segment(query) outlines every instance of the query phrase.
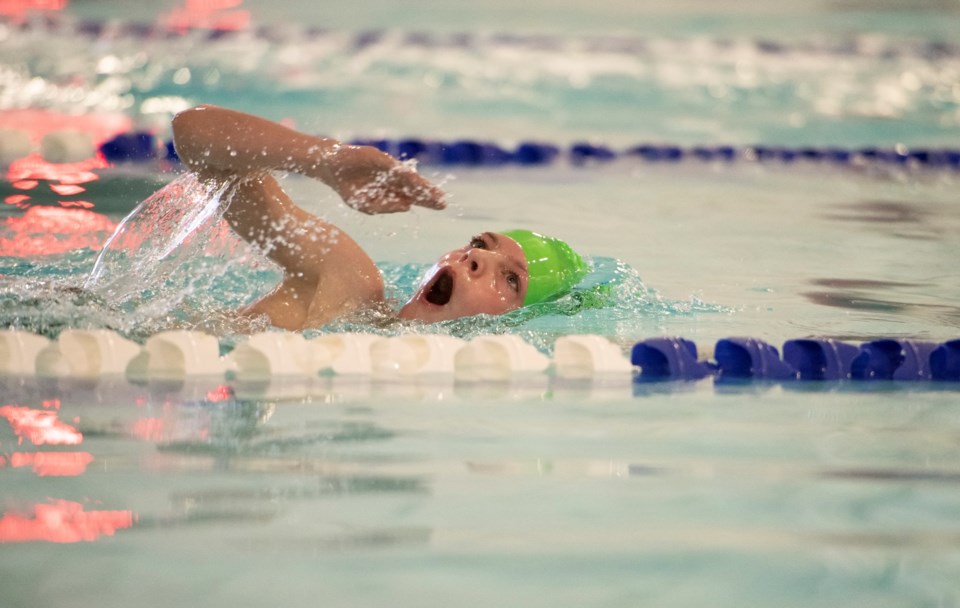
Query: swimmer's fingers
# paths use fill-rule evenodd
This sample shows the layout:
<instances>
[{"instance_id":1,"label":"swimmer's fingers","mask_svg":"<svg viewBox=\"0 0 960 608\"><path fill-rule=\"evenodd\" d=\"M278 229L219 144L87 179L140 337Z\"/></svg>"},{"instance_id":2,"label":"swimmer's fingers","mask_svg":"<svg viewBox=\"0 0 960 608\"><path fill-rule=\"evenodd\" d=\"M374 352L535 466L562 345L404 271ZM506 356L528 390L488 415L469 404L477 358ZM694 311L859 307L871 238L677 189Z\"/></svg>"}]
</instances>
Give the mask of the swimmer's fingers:
<instances>
[{"instance_id":1,"label":"swimmer's fingers","mask_svg":"<svg viewBox=\"0 0 960 608\"><path fill-rule=\"evenodd\" d=\"M409 210L413 205L440 210L446 207L443 191L418 174L410 167L399 165L389 169L381 176L353 192L346 200L347 204L357 210L367 214L378 214L404 212Z\"/></svg>"},{"instance_id":2,"label":"swimmer's fingers","mask_svg":"<svg viewBox=\"0 0 960 608\"><path fill-rule=\"evenodd\" d=\"M407 211L414 205L435 209L443 209L446 205L442 191L416 172L415 167L409 163L403 163L377 149L367 146L343 146L337 148L334 156L330 157L331 171L326 181L351 208L369 214L393 213Z\"/></svg>"},{"instance_id":3,"label":"swimmer's fingers","mask_svg":"<svg viewBox=\"0 0 960 608\"><path fill-rule=\"evenodd\" d=\"M413 173L413 183L407 186L412 196L412 204L421 207L437 210L442 210L446 208L447 204L445 198L445 193L437 186L433 184L419 174Z\"/></svg>"}]
</instances>

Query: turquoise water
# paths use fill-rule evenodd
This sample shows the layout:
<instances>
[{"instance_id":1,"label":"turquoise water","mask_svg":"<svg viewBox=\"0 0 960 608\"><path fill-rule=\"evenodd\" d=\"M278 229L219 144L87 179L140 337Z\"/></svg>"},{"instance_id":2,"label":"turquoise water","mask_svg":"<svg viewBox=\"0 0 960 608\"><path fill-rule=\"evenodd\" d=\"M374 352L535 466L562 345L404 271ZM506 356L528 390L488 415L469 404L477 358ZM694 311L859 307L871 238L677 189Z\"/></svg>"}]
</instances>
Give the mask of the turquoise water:
<instances>
[{"instance_id":1,"label":"turquoise water","mask_svg":"<svg viewBox=\"0 0 960 608\"><path fill-rule=\"evenodd\" d=\"M542 375L511 383L479 385L435 378L407 382L317 377L306 398L283 398L283 382L264 387L212 379L141 385L110 377L93 381L2 378L0 439L0 606L334 605L715 606L960 606L960 453L957 391L944 385L814 383L797 385L634 384L620 381L573 382ZM119 115L166 138L170 113L194 103L215 102L292 121L303 129L343 136L479 137L510 145L518 141L770 145L955 147L960 133L960 9L953 3L822 2L776 9L759 2L679 2L666 9L620 2L511 5L500 1L466 6L453 3L243 3L259 31L235 36L143 37L123 32L125 20L147 23L178 4L71 3L58 36L39 26L0 31L0 109ZM684 335L708 349L717 338L749 334L772 342L812 335L858 341L890 336L942 341L959 334L957 172L923 168L815 163L652 163L623 159L602 166L521 168L420 167L451 194L448 211L361 218L311 181L288 176L282 183L295 200L341 225L378 259L399 299L436 255L481 230L531 225L565 237L591 256L597 281L617 282L612 306L533 318L480 319L431 328L467 337L486 331L516 333L547 351L557 336L590 331L624 345L655 335ZM204 210L211 199L170 194L181 185L176 168L160 163L102 169L78 194L57 193L50 178L24 190L9 175L0 182L0 198L28 194L27 204L0 209L0 323L54 336L67 327L112 327L140 341L163 327L195 325L218 331L226 348L239 338L222 313L269 287L276 274L210 220L182 239L183 209ZM100 246L120 220L145 198L169 212L161 222L145 211L134 225L137 247L114 251L97 289L84 290ZM15 431L16 408L49 413L82 435L80 443L39 446ZM70 20L121 18L114 36L94 39Z\"/></svg>"},{"instance_id":2,"label":"turquoise water","mask_svg":"<svg viewBox=\"0 0 960 608\"><path fill-rule=\"evenodd\" d=\"M957 404L955 393L895 391L837 392L821 387L805 391L747 389L724 394L677 388L618 399L577 388L519 400L449 388L443 400L419 399L394 386L366 386L326 403L209 402L197 397L204 387L172 391L120 388L61 390L64 418L80 415L85 449L96 457L81 478L40 477L23 470L5 471L5 500L12 507L57 498L85 503L87 509L130 509L139 517L133 528L82 545L4 545L3 555L5 605L84 605L165 604L170 601L222 605L273 602L304 606L324 601L353 605L397 605L522 603L526 605L738 605L769 602L787 606L833 605L948 606L957 601ZM150 439L134 437L133 431L144 418L164 420Z\"/></svg>"}]
</instances>

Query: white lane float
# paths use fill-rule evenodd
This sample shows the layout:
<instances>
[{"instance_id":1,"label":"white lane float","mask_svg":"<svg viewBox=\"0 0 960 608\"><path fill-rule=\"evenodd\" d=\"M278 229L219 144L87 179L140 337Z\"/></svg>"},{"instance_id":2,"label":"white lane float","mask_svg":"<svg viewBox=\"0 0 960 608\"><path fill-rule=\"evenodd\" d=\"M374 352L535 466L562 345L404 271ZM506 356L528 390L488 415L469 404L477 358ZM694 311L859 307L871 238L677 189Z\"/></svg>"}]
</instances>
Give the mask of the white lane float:
<instances>
[{"instance_id":1,"label":"white lane float","mask_svg":"<svg viewBox=\"0 0 960 608\"><path fill-rule=\"evenodd\" d=\"M454 370L454 358L457 352L468 343L463 340L452 336L411 334L402 336L381 339L373 342L370 347L371 369L373 375L379 377L407 377L411 376L452 374Z\"/></svg>"},{"instance_id":2,"label":"white lane float","mask_svg":"<svg viewBox=\"0 0 960 608\"><path fill-rule=\"evenodd\" d=\"M319 372L329 371L337 375L372 375L371 346L377 341L384 338L373 334L357 333L336 334L324 335L308 340L311 347L312 364Z\"/></svg>"},{"instance_id":3,"label":"white lane float","mask_svg":"<svg viewBox=\"0 0 960 608\"><path fill-rule=\"evenodd\" d=\"M57 339L36 355L36 375L52 377L71 377L92 379L102 376L125 375L128 364L143 351L140 345L112 331L104 329L88 330L71 330L62 331Z\"/></svg>"},{"instance_id":4,"label":"white lane float","mask_svg":"<svg viewBox=\"0 0 960 608\"><path fill-rule=\"evenodd\" d=\"M276 376L291 377L316 375L318 368L312 365L313 358L309 342L300 334L289 332L263 332L250 336L235 347L229 354L224 357L225 369L239 379L248 380L264 379Z\"/></svg>"},{"instance_id":5,"label":"white lane float","mask_svg":"<svg viewBox=\"0 0 960 608\"><path fill-rule=\"evenodd\" d=\"M587 379L597 376L628 375L632 374L633 366L623 353L620 347L604 337L595 335L571 335L558 338L555 344L553 361L555 374L559 377L573 379Z\"/></svg>"},{"instance_id":6,"label":"white lane float","mask_svg":"<svg viewBox=\"0 0 960 608\"><path fill-rule=\"evenodd\" d=\"M226 369L225 363L221 360L219 352L219 340L215 337L201 332L182 330L172 330L158 333L148 338L139 354L131 360L127 367L127 376L133 379L148 379L175 380L190 376L224 376Z\"/></svg>"},{"instance_id":7,"label":"white lane float","mask_svg":"<svg viewBox=\"0 0 960 608\"><path fill-rule=\"evenodd\" d=\"M50 345L50 339L25 331L13 329L0 330L0 373L7 375L34 375L36 371L36 362L38 354Z\"/></svg>"},{"instance_id":8,"label":"white lane float","mask_svg":"<svg viewBox=\"0 0 960 608\"><path fill-rule=\"evenodd\" d=\"M489 381L508 381L517 376L544 373L548 368L551 361L534 347L516 335L488 335L475 337L454 354L454 372L457 380L478 382Z\"/></svg>"}]
</instances>

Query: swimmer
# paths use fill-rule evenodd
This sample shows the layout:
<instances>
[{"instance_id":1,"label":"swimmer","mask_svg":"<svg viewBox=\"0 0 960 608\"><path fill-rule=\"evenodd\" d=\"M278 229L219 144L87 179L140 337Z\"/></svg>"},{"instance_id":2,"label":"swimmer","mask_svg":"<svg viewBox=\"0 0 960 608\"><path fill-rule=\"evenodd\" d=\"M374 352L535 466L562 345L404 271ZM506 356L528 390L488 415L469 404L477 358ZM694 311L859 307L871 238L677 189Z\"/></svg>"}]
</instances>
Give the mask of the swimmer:
<instances>
[{"instance_id":1,"label":"swimmer","mask_svg":"<svg viewBox=\"0 0 960 608\"><path fill-rule=\"evenodd\" d=\"M350 207L366 214L403 212L415 205L440 211L446 207L443 192L407 165L372 147L349 145L330 139L310 136L253 115L203 104L177 114L173 120L174 143L180 159L202 180L211 180L228 187L229 204L224 216L236 235L257 246L284 271L281 281L271 292L243 309L240 314L251 317L266 316L275 327L292 330L320 327L335 320L365 311L388 311L381 272L363 249L342 230L296 206L270 173L274 171L294 172L320 181L334 190ZM402 319L434 322L480 314L497 315L563 295L587 273L586 264L565 242L525 230L485 232L470 239L465 246L442 255L411 298L395 315Z\"/></svg>"}]
</instances>

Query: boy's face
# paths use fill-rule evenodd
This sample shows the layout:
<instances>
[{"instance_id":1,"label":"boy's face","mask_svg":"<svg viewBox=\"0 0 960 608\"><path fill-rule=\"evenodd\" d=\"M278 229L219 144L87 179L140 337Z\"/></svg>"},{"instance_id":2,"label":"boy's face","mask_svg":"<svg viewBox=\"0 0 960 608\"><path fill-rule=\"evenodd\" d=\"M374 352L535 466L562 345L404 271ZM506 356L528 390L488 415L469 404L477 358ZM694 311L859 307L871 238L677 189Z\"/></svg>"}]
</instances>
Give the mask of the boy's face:
<instances>
[{"instance_id":1,"label":"boy's face","mask_svg":"<svg viewBox=\"0 0 960 608\"><path fill-rule=\"evenodd\" d=\"M443 255L428 273L418 290L399 312L400 318L433 322L480 314L498 315L522 307L527 289L528 273L526 259L520 245L512 239L501 234L486 232L471 239L466 246Z\"/></svg>"}]
</instances>

